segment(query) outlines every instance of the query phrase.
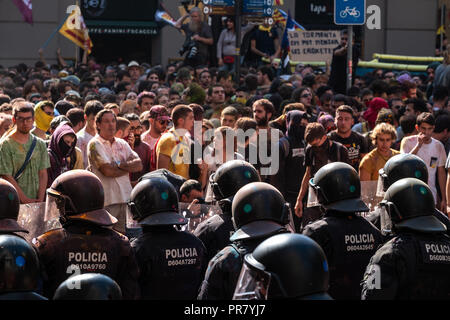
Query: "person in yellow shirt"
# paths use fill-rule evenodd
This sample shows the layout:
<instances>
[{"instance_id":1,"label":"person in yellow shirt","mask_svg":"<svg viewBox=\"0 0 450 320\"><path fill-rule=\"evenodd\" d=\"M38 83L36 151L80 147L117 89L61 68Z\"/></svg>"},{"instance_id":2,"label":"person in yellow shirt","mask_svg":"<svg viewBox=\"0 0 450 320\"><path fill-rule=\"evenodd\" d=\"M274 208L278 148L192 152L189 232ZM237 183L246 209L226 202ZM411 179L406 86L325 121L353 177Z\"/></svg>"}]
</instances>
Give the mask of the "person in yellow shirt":
<instances>
[{"instance_id":1,"label":"person in yellow shirt","mask_svg":"<svg viewBox=\"0 0 450 320\"><path fill-rule=\"evenodd\" d=\"M379 123L374 129L370 136L371 139L376 148L366 155L362 160L359 167L360 181L378 181L379 170L384 167L385 163L392 157L400 153L400 152L391 148L392 144L396 141L396 131L394 127L387 123Z\"/></svg>"},{"instance_id":2,"label":"person in yellow shirt","mask_svg":"<svg viewBox=\"0 0 450 320\"><path fill-rule=\"evenodd\" d=\"M164 168L189 180L189 169L191 161L190 150L192 141L189 137L189 132L192 128L194 124L194 114L192 108L186 105L177 105L173 110L171 115L174 127L162 136L156 146L156 157L157 169L162 169ZM199 165L201 173L200 180L205 180L204 174L207 173L207 164L202 161Z\"/></svg>"}]
</instances>

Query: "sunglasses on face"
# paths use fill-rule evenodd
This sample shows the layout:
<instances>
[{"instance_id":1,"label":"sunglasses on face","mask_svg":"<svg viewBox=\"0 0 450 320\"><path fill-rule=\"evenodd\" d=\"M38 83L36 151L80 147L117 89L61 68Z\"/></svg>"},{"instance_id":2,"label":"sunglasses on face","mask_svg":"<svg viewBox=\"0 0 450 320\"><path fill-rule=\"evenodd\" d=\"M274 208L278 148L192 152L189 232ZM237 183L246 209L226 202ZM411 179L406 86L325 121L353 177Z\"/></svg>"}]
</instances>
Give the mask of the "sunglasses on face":
<instances>
[{"instance_id":1,"label":"sunglasses on face","mask_svg":"<svg viewBox=\"0 0 450 320\"><path fill-rule=\"evenodd\" d=\"M162 125L167 124L170 122L167 120L158 120L158 122Z\"/></svg>"},{"instance_id":2,"label":"sunglasses on face","mask_svg":"<svg viewBox=\"0 0 450 320\"><path fill-rule=\"evenodd\" d=\"M309 94L304 94L300 97L304 98L307 98L312 96L312 95L308 93Z\"/></svg>"}]
</instances>

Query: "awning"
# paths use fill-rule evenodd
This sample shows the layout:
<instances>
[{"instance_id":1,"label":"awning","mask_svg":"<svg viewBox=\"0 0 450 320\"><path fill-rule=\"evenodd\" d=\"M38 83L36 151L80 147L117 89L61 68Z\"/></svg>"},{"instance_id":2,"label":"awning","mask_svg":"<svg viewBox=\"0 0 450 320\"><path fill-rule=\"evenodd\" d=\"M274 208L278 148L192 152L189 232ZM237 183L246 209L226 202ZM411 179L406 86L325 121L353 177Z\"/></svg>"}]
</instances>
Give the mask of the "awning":
<instances>
[{"instance_id":1,"label":"awning","mask_svg":"<svg viewBox=\"0 0 450 320\"><path fill-rule=\"evenodd\" d=\"M88 28L90 34L119 34L142 35L158 35L159 29L156 22L152 21L121 21L91 20L86 20L86 24Z\"/></svg>"}]
</instances>

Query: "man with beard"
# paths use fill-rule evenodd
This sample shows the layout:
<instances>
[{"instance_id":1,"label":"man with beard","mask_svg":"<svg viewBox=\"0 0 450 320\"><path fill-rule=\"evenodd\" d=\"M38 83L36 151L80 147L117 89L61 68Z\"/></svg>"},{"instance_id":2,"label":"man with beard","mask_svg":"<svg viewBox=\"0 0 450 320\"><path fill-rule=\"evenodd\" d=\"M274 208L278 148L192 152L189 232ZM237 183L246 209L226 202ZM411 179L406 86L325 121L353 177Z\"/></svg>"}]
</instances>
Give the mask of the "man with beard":
<instances>
[{"instance_id":1,"label":"man with beard","mask_svg":"<svg viewBox=\"0 0 450 320\"><path fill-rule=\"evenodd\" d=\"M186 40L182 50L186 49L187 52L184 64L195 67L208 61L208 55L209 47L213 45L213 40L212 31L209 25L202 21L202 11L197 7L193 7L190 12L182 17L176 22L175 27L180 30L183 30L186 36ZM190 17L190 22L186 24L182 24L187 17Z\"/></svg>"},{"instance_id":2,"label":"man with beard","mask_svg":"<svg viewBox=\"0 0 450 320\"><path fill-rule=\"evenodd\" d=\"M353 115L353 110L350 106L342 105L336 109L336 113L335 122L337 129L329 133L328 135L331 140L336 141L340 143L345 146L348 150L349 159L351 162L350 164L358 171L360 162L368 152L368 147L366 139L360 134L351 130L352 126L354 122Z\"/></svg>"},{"instance_id":3,"label":"man with beard","mask_svg":"<svg viewBox=\"0 0 450 320\"><path fill-rule=\"evenodd\" d=\"M269 100L265 99L259 99L253 103L253 112L254 118L257 124L257 130L258 134L257 137L258 141L257 145L258 149L258 159L260 160L261 153L259 149L265 142L267 145L267 149L265 154L270 160L272 157L271 152L272 136L277 136L277 141L272 142L278 144L278 139L284 137L283 133L279 130L275 128L269 127L269 122L272 118L275 111L273 104ZM271 167L271 161L268 163L264 163L260 162L261 165L259 169L262 181L269 183L270 177L271 175L263 173ZM272 131L276 131L273 135Z\"/></svg>"},{"instance_id":4,"label":"man with beard","mask_svg":"<svg viewBox=\"0 0 450 320\"><path fill-rule=\"evenodd\" d=\"M341 162L350 163L347 149L340 143L330 140L326 134L325 128L319 123L311 123L307 125L305 132L305 140L308 144L305 151L305 160L304 164L306 168L303 178L295 207L295 213L297 217L302 218L302 227L304 228L307 224L320 218L322 214L319 207L308 208L304 211L303 204L303 199L308 191L309 181L321 167L332 162Z\"/></svg>"},{"instance_id":5,"label":"man with beard","mask_svg":"<svg viewBox=\"0 0 450 320\"><path fill-rule=\"evenodd\" d=\"M130 123L129 131L131 138L131 134L135 139L129 139L128 142L132 150L136 152L141 160L143 167L140 172L131 173L130 177L132 188L136 185L140 177L149 172L150 170L150 161L151 149L149 145L145 142L141 140L142 128L140 120L137 114L132 113L124 115L125 119L127 119Z\"/></svg>"},{"instance_id":6,"label":"man with beard","mask_svg":"<svg viewBox=\"0 0 450 320\"><path fill-rule=\"evenodd\" d=\"M279 169L277 174L270 176L270 183L274 186L282 193L286 201L290 203L291 208L295 207L296 200L305 170L304 162L305 156L305 149L306 145L304 138L305 129L308 123L308 118L306 112L297 110L293 110L286 114L287 131L285 137L281 138L278 145L279 149ZM299 231L301 220L295 215L294 220L296 231Z\"/></svg>"},{"instance_id":7,"label":"man with beard","mask_svg":"<svg viewBox=\"0 0 450 320\"><path fill-rule=\"evenodd\" d=\"M150 110L150 118L149 116L150 127L147 131L142 134L141 140L149 145L150 149L153 150L157 142L161 136L166 130L168 124L170 120L169 112L166 107L159 105L155 105Z\"/></svg>"}]
</instances>

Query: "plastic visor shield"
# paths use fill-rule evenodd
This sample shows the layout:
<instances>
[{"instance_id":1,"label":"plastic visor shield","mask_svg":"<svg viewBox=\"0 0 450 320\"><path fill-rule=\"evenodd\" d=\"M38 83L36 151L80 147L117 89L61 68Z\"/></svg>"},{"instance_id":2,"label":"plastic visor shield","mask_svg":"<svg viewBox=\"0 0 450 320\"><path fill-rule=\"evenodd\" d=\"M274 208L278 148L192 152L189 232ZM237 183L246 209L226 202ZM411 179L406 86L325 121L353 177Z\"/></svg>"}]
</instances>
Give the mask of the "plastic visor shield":
<instances>
[{"instance_id":1,"label":"plastic visor shield","mask_svg":"<svg viewBox=\"0 0 450 320\"><path fill-rule=\"evenodd\" d=\"M378 181L361 181L361 199L369 208L371 212L375 211L379 207L379 203L384 199L383 183L381 178L379 178ZM381 189L380 188L380 182L381 184Z\"/></svg>"},{"instance_id":2,"label":"plastic visor shield","mask_svg":"<svg viewBox=\"0 0 450 320\"><path fill-rule=\"evenodd\" d=\"M253 268L245 262L244 262L234 293L233 300L267 300L268 291L271 281L271 274L264 271Z\"/></svg>"},{"instance_id":3,"label":"plastic visor shield","mask_svg":"<svg viewBox=\"0 0 450 320\"><path fill-rule=\"evenodd\" d=\"M387 235L391 233L392 231L392 220L390 215L387 209L387 202L383 200L384 201L380 202L380 206L376 209L380 216L380 231L381 231L383 235Z\"/></svg>"},{"instance_id":4,"label":"plastic visor shield","mask_svg":"<svg viewBox=\"0 0 450 320\"><path fill-rule=\"evenodd\" d=\"M191 210L187 211L187 209L190 203L181 203L180 201L179 206L180 214L189 221L187 224L181 227L182 230L188 232L193 233L199 224L204 221L213 216L222 214L221 208L217 205L195 204L191 206Z\"/></svg>"},{"instance_id":5,"label":"plastic visor shield","mask_svg":"<svg viewBox=\"0 0 450 320\"><path fill-rule=\"evenodd\" d=\"M384 180L383 176L385 172L380 170L378 180L377 182L376 195L378 197L384 198L385 193Z\"/></svg>"},{"instance_id":6,"label":"plastic visor shield","mask_svg":"<svg viewBox=\"0 0 450 320\"><path fill-rule=\"evenodd\" d=\"M32 239L41 235L51 230L56 229L61 227L59 220L59 212L55 202L49 203L48 201L39 203L24 204L20 205L20 209L17 221L20 226L28 230L30 233L22 235L25 239L31 243Z\"/></svg>"},{"instance_id":7,"label":"plastic visor shield","mask_svg":"<svg viewBox=\"0 0 450 320\"><path fill-rule=\"evenodd\" d=\"M313 178L311 178L309 182L309 186L307 202L307 206L308 208L321 206L318 199L316 190L312 185Z\"/></svg>"}]
</instances>

